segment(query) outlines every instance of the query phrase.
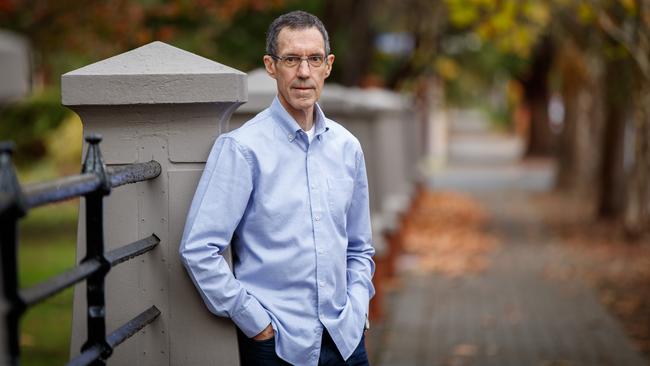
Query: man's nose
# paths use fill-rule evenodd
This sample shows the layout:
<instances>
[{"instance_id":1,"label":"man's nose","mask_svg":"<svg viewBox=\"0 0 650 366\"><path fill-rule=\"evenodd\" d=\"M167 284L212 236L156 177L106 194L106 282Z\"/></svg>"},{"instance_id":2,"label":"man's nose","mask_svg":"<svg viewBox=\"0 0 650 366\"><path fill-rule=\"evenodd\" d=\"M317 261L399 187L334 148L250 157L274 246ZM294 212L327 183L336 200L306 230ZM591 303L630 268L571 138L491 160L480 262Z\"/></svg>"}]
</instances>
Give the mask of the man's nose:
<instances>
[{"instance_id":1,"label":"man's nose","mask_svg":"<svg viewBox=\"0 0 650 366\"><path fill-rule=\"evenodd\" d=\"M311 70L310 66L307 60L306 59L302 59L299 64L298 67L298 76L302 78L305 78L310 76Z\"/></svg>"}]
</instances>

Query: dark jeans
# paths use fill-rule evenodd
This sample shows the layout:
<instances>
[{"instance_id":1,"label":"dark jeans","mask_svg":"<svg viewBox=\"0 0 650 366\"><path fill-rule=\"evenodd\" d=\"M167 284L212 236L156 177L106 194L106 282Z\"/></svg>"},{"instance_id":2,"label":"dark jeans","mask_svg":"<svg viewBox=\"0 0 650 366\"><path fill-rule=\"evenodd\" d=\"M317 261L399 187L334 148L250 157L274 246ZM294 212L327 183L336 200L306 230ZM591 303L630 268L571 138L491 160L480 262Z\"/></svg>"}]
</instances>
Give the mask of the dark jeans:
<instances>
[{"instance_id":1,"label":"dark jeans","mask_svg":"<svg viewBox=\"0 0 650 366\"><path fill-rule=\"evenodd\" d=\"M241 366L290 366L290 364L279 358L275 351L275 337L264 341L259 341L246 337L242 332L238 330L239 352L240 354ZM369 364L364 342L366 336L362 336L360 343L347 361L345 361L339 352L334 342L326 330L324 330L322 340L321 351L319 361L319 366L368 366Z\"/></svg>"}]
</instances>

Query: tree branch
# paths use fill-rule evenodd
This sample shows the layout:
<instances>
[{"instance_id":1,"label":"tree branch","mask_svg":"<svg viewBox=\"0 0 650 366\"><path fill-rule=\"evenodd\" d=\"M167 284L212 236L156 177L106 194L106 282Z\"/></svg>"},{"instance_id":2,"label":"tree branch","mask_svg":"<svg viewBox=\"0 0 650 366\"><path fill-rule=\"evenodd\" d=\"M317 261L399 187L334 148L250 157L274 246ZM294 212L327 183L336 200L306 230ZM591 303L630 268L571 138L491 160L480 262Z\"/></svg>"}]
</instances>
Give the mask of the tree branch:
<instances>
[{"instance_id":1,"label":"tree branch","mask_svg":"<svg viewBox=\"0 0 650 366\"><path fill-rule=\"evenodd\" d=\"M628 34L620 27L616 25L612 19L602 8L598 13L598 23L603 31L624 47L630 54L639 67L640 70L645 79L650 80L650 65L648 41L641 29L643 27L638 27L633 33L638 33L639 38L639 42L634 42L633 39L634 34Z\"/></svg>"}]
</instances>

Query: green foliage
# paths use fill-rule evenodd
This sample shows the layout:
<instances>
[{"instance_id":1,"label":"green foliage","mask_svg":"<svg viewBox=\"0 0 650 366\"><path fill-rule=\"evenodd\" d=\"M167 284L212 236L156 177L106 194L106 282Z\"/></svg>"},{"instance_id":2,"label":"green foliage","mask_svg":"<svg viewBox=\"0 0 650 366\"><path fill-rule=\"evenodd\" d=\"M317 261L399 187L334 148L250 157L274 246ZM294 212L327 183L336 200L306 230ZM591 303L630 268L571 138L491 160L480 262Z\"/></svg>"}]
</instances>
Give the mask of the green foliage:
<instances>
[{"instance_id":1,"label":"green foliage","mask_svg":"<svg viewBox=\"0 0 650 366\"><path fill-rule=\"evenodd\" d=\"M26 313L21 323L22 330L21 335L21 345L22 359L21 365L26 366L59 365L65 365L69 358L70 335L72 320L72 287L38 305ZM61 251L55 251L55 255L61 255Z\"/></svg>"},{"instance_id":2,"label":"green foliage","mask_svg":"<svg viewBox=\"0 0 650 366\"><path fill-rule=\"evenodd\" d=\"M215 47L214 59L221 63L231 66L244 71L249 71L256 68L263 67L262 58L265 53L266 32L269 25L275 18L283 13L293 10L304 10L319 15L322 11L322 1L317 0L299 2L295 1L287 1L285 6L279 7L271 7L263 9L243 8L230 19L227 27L213 37L210 41Z\"/></svg>"},{"instance_id":3,"label":"green foliage","mask_svg":"<svg viewBox=\"0 0 650 366\"><path fill-rule=\"evenodd\" d=\"M460 29L468 29L474 32L484 41L494 43L502 52L515 54L521 57L528 57L538 38L544 31L550 20L551 9L546 1L526 0L446 0L452 25Z\"/></svg>"},{"instance_id":4,"label":"green foliage","mask_svg":"<svg viewBox=\"0 0 650 366\"><path fill-rule=\"evenodd\" d=\"M49 132L58 127L67 115L71 112L61 105L59 93L53 90L50 90L35 94L26 100L6 107L0 111L0 140L13 140L17 146L15 157L17 164L28 162L42 157L46 154L45 138Z\"/></svg>"}]
</instances>

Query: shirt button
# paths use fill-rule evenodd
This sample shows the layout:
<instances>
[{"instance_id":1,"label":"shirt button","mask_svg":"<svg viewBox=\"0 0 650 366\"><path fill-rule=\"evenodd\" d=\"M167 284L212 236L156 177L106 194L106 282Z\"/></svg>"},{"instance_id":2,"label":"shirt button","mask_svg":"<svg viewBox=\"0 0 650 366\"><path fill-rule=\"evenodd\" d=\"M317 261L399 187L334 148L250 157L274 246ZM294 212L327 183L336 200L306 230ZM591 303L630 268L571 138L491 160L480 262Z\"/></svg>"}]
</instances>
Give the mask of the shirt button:
<instances>
[{"instance_id":1,"label":"shirt button","mask_svg":"<svg viewBox=\"0 0 650 366\"><path fill-rule=\"evenodd\" d=\"M289 141L290 139L291 141L294 137L294 135L292 134L288 134Z\"/></svg>"},{"instance_id":2,"label":"shirt button","mask_svg":"<svg viewBox=\"0 0 650 366\"><path fill-rule=\"evenodd\" d=\"M315 221L320 221L320 216L316 215L314 218Z\"/></svg>"},{"instance_id":3,"label":"shirt button","mask_svg":"<svg viewBox=\"0 0 650 366\"><path fill-rule=\"evenodd\" d=\"M319 285L320 287L324 287L325 285L325 281L321 281L323 280L319 281Z\"/></svg>"},{"instance_id":4,"label":"shirt button","mask_svg":"<svg viewBox=\"0 0 650 366\"><path fill-rule=\"evenodd\" d=\"M325 251L321 248L319 248L318 251L319 254L323 254L324 252Z\"/></svg>"},{"instance_id":5,"label":"shirt button","mask_svg":"<svg viewBox=\"0 0 650 366\"><path fill-rule=\"evenodd\" d=\"M316 185L315 184L311 184L311 188L314 189L316 189Z\"/></svg>"}]
</instances>

